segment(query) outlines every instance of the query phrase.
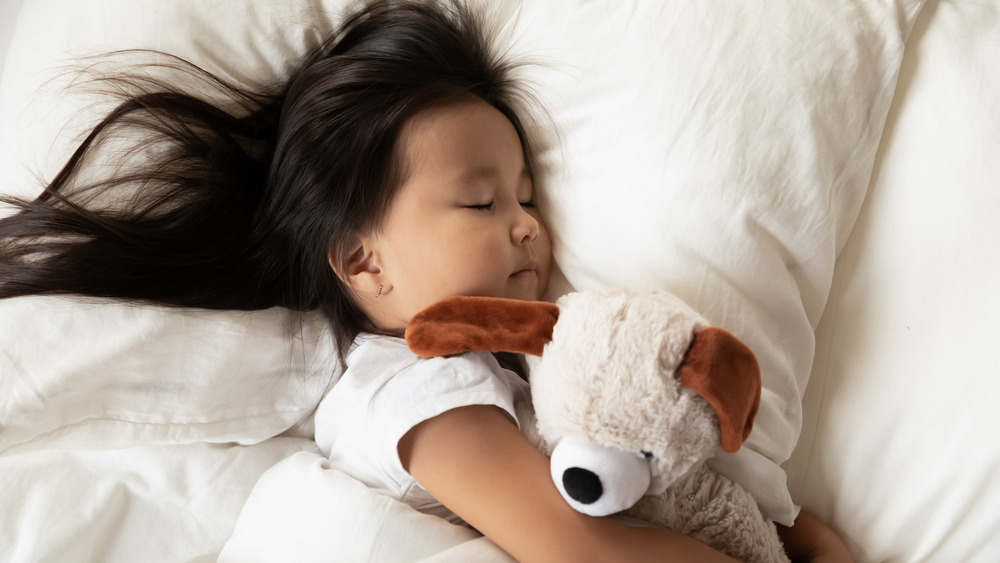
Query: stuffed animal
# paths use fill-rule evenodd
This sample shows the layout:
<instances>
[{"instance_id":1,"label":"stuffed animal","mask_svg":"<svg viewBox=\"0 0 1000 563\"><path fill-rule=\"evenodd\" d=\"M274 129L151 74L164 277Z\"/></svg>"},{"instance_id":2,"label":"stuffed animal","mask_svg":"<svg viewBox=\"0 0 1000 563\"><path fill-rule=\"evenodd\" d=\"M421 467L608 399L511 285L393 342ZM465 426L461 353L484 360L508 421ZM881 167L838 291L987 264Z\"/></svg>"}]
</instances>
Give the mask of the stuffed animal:
<instances>
[{"instance_id":1,"label":"stuffed animal","mask_svg":"<svg viewBox=\"0 0 1000 563\"><path fill-rule=\"evenodd\" d=\"M598 516L620 513L693 537L741 561L764 562L788 561L773 523L763 517L750 493L704 463L719 448L734 453L748 436L760 401L761 383L757 361L750 350L730 333L711 326L679 299L662 291L630 292L585 291L566 295L555 304L476 297L455 297L433 305L413 318L405 335L412 351L427 358L469 351L515 352L541 357L530 360L531 404L517 405L522 430L537 448L550 456L554 483L569 504L583 513Z\"/></svg>"}]
</instances>

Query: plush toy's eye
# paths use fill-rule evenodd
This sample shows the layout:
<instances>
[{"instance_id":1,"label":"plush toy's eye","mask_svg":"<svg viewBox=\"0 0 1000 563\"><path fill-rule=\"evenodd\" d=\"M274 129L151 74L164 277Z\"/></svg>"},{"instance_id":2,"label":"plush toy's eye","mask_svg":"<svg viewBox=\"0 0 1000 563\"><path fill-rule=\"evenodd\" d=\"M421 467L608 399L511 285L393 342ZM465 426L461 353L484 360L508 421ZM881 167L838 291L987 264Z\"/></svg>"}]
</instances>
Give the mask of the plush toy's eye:
<instances>
[{"instance_id":1,"label":"plush toy's eye","mask_svg":"<svg viewBox=\"0 0 1000 563\"><path fill-rule=\"evenodd\" d=\"M550 465L553 481L563 497L575 510L593 516L606 516L629 508L647 492L651 477L650 466L645 456L615 448L605 447L570 437L564 437L556 446L551 456Z\"/></svg>"},{"instance_id":2,"label":"plush toy's eye","mask_svg":"<svg viewBox=\"0 0 1000 563\"><path fill-rule=\"evenodd\" d=\"M653 457L653 456L652 452L645 450L643 450L640 452L644 458L649 459Z\"/></svg>"}]
</instances>

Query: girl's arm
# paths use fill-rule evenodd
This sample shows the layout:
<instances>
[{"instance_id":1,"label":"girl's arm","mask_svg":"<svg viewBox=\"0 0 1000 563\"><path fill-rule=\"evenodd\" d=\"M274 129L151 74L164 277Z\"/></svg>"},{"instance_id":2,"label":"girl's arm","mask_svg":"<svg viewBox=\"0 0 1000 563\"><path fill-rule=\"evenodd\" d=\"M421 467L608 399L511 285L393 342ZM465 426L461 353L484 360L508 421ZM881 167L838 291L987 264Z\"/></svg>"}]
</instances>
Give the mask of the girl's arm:
<instances>
[{"instance_id":1,"label":"girl's arm","mask_svg":"<svg viewBox=\"0 0 1000 563\"><path fill-rule=\"evenodd\" d=\"M548 459L529 443L502 410L492 406L468 406L445 412L414 427L399 442L398 449L404 468L435 498L520 561L569 562L596 561L734 561L694 539L660 528L629 528L609 518L595 518L576 512L564 501L551 481Z\"/></svg>"},{"instance_id":2,"label":"girl's arm","mask_svg":"<svg viewBox=\"0 0 1000 563\"><path fill-rule=\"evenodd\" d=\"M853 563L854 560L846 545L833 529L805 510L801 510L792 527L777 526L779 535L791 560L795 563L803 562L822 563Z\"/></svg>"}]
</instances>

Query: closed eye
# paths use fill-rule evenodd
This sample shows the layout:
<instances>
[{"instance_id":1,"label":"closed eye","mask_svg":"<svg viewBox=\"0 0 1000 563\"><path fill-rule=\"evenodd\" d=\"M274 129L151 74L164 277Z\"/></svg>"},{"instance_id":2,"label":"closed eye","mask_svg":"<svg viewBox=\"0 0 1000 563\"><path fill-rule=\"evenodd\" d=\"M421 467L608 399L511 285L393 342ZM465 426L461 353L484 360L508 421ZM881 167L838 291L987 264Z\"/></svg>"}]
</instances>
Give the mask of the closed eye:
<instances>
[{"instance_id":1,"label":"closed eye","mask_svg":"<svg viewBox=\"0 0 1000 563\"><path fill-rule=\"evenodd\" d=\"M484 204L465 206L470 209L481 211L488 211L492 210L494 206L494 202L490 202L486 204Z\"/></svg>"}]
</instances>

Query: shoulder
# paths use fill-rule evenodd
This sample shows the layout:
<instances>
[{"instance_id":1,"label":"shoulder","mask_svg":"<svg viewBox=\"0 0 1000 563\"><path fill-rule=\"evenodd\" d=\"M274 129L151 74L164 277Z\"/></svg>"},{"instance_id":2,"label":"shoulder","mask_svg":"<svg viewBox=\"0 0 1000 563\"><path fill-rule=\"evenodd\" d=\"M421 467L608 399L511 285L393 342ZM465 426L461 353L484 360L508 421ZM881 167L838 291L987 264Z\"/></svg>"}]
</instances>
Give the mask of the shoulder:
<instances>
[{"instance_id":1,"label":"shoulder","mask_svg":"<svg viewBox=\"0 0 1000 563\"><path fill-rule=\"evenodd\" d=\"M358 337L347 357L348 371L355 372L377 369L387 370L394 376L405 372L428 373L453 373L459 376L463 374L497 374L510 371L503 368L490 352L469 352L449 356L426 358L418 356L409 349L404 339L396 337L365 334Z\"/></svg>"},{"instance_id":2,"label":"shoulder","mask_svg":"<svg viewBox=\"0 0 1000 563\"><path fill-rule=\"evenodd\" d=\"M334 389L334 393L347 393L368 395L374 400L380 400L390 397L403 397L411 404L418 400L475 390L492 389L496 392L513 395L526 391L526 383L517 375L501 366L494 356L487 352L471 352L446 357L422 358L410 351L403 339L385 336L362 335L355 343L347 358L347 370Z\"/></svg>"}]
</instances>

